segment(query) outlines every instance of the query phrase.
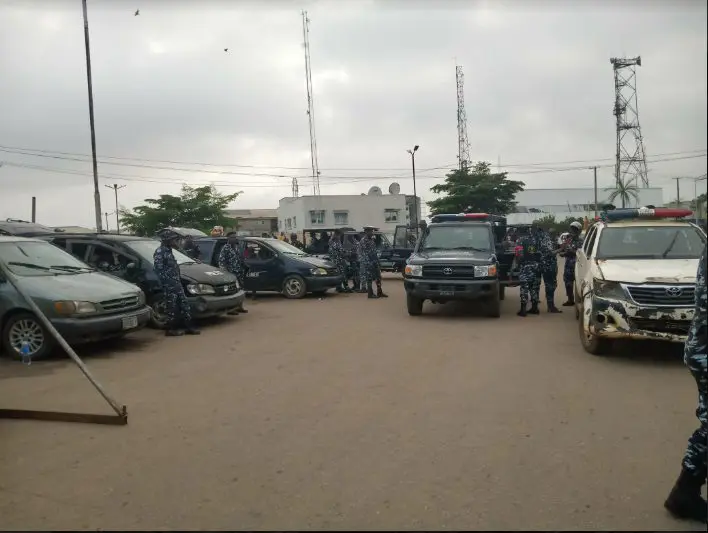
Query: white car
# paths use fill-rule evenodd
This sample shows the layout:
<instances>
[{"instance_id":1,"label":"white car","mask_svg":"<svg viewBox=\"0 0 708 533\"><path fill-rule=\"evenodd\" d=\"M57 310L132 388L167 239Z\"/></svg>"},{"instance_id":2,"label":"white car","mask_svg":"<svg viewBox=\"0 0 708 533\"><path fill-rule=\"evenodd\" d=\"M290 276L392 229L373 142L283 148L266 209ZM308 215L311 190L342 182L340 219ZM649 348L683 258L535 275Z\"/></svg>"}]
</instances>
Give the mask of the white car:
<instances>
[{"instance_id":1,"label":"white car","mask_svg":"<svg viewBox=\"0 0 708 533\"><path fill-rule=\"evenodd\" d=\"M580 339L584 349L595 356L609 353L614 339L652 339L684 343L694 312L694 296L697 267L707 237L700 228L686 221L656 218L649 219L636 218L596 223L590 228L581 248L577 252L574 287L576 315L579 320Z\"/></svg>"}]
</instances>

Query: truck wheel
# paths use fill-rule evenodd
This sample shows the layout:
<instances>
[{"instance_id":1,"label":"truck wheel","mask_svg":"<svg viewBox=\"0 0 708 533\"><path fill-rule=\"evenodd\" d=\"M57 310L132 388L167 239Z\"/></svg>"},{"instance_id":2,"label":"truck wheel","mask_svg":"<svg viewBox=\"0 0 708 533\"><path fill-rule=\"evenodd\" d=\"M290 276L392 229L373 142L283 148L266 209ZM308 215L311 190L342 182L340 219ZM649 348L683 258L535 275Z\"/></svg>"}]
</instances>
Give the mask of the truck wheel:
<instances>
[{"instance_id":1,"label":"truck wheel","mask_svg":"<svg viewBox=\"0 0 708 533\"><path fill-rule=\"evenodd\" d=\"M499 290L499 299L503 301L505 298L505 288L507 288L503 285L500 285Z\"/></svg>"},{"instance_id":2,"label":"truck wheel","mask_svg":"<svg viewBox=\"0 0 708 533\"><path fill-rule=\"evenodd\" d=\"M495 291L494 295L489 299L488 303L488 307L487 316L494 318L499 318L501 315L501 294L503 287L499 287L499 291Z\"/></svg>"},{"instance_id":3,"label":"truck wheel","mask_svg":"<svg viewBox=\"0 0 708 533\"><path fill-rule=\"evenodd\" d=\"M407 294L406 299L408 314L412 316L418 316L422 314L423 308L424 300L415 297Z\"/></svg>"},{"instance_id":4,"label":"truck wheel","mask_svg":"<svg viewBox=\"0 0 708 533\"><path fill-rule=\"evenodd\" d=\"M305 280L299 275L294 274L286 277L282 286L282 292L285 297L289 299L301 299L307 294L307 288Z\"/></svg>"},{"instance_id":5,"label":"truck wheel","mask_svg":"<svg viewBox=\"0 0 708 533\"><path fill-rule=\"evenodd\" d=\"M612 342L611 340L599 337L589 332L585 331L584 324L584 308L581 303L579 313L579 318L578 322L579 326L579 335L582 346L587 353L598 356L608 355L611 351L612 347Z\"/></svg>"},{"instance_id":6,"label":"truck wheel","mask_svg":"<svg viewBox=\"0 0 708 533\"><path fill-rule=\"evenodd\" d=\"M6 323L2 333L2 345L7 354L12 358L16 360L22 360L21 349L24 342L28 343L29 351L29 357L33 360L39 360L47 358L51 353L54 347L54 341L52 337L46 330L40 320L36 318L34 314L28 312L24 312L13 315L9 318Z\"/></svg>"}]
</instances>

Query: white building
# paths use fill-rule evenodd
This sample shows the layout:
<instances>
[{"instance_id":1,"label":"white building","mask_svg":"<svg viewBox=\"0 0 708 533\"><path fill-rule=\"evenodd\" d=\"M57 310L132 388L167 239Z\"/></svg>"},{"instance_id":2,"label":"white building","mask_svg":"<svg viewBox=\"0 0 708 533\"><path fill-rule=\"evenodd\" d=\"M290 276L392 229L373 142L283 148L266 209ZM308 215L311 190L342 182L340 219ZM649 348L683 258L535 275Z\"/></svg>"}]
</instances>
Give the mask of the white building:
<instances>
[{"instance_id":1,"label":"white building","mask_svg":"<svg viewBox=\"0 0 708 533\"><path fill-rule=\"evenodd\" d=\"M594 216L594 188L571 188L569 189L527 189L519 193L515 199L517 203L516 212L508 215L507 218L510 224L530 223L534 220L550 215L554 215L558 221L570 217L582 218ZM664 205L662 188L638 188L638 202L632 199L627 207L633 207L651 205L659 207ZM611 203L608 198L612 192L600 187L597 192L597 202L600 207L604 204L613 203L617 208L621 208L621 201L618 197Z\"/></svg>"},{"instance_id":2,"label":"white building","mask_svg":"<svg viewBox=\"0 0 708 533\"><path fill-rule=\"evenodd\" d=\"M278 230L287 233L320 228L352 227L358 229L368 225L379 228L382 233L393 234L397 225L415 222L415 201L413 196L401 194L382 194L378 187L371 187L369 194L353 195L330 195L291 197L281 198L278 209ZM418 220L420 220L421 205L418 199Z\"/></svg>"}]
</instances>

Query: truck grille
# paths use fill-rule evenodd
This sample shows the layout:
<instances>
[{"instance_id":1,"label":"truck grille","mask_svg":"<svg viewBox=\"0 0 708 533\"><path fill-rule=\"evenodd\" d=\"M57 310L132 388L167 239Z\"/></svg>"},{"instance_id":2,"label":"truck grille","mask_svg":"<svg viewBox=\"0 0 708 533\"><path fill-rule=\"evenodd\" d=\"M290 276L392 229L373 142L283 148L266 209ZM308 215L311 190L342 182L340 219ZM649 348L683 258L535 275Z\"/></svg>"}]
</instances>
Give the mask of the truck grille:
<instances>
[{"instance_id":1,"label":"truck grille","mask_svg":"<svg viewBox=\"0 0 708 533\"><path fill-rule=\"evenodd\" d=\"M106 311L111 312L119 311L136 307L139 305L140 300L138 296L130 296L124 298L108 300L100 302L101 307Z\"/></svg>"},{"instance_id":2,"label":"truck grille","mask_svg":"<svg viewBox=\"0 0 708 533\"><path fill-rule=\"evenodd\" d=\"M215 286L215 295L229 295L238 292L238 287L236 283L230 283L226 284Z\"/></svg>"},{"instance_id":3,"label":"truck grille","mask_svg":"<svg viewBox=\"0 0 708 533\"><path fill-rule=\"evenodd\" d=\"M694 306L694 293L695 287L687 285L659 285L655 286L643 285L627 285L625 286L631 297L637 304L651 306L686 307Z\"/></svg>"},{"instance_id":4,"label":"truck grille","mask_svg":"<svg viewBox=\"0 0 708 533\"><path fill-rule=\"evenodd\" d=\"M445 279L467 279L474 278L474 266L444 265L436 265L434 266L424 266L422 274L424 278Z\"/></svg>"},{"instance_id":5,"label":"truck grille","mask_svg":"<svg viewBox=\"0 0 708 533\"><path fill-rule=\"evenodd\" d=\"M690 328L691 322L689 321L665 320L635 318L630 321L632 326L637 329L659 333L665 333L683 335L687 335Z\"/></svg>"}]
</instances>

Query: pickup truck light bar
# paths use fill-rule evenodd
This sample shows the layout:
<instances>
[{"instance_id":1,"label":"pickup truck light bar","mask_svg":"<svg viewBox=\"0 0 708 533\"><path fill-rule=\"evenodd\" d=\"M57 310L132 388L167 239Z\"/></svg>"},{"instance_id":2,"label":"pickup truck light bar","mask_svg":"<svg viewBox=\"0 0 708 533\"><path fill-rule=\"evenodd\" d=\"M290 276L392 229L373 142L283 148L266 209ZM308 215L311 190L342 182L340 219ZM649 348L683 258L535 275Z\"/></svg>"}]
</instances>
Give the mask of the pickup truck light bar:
<instances>
[{"instance_id":1,"label":"pickup truck light bar","mask_svg":"<svg viewBox=\"0 0 708 533\"><path fill-rule=\"evenodd\" d=\"M603 212L600 217L601 220L608 222L640 218L651 218L655 219L666 218L681 218L690 216L694 213L689 209L666 208L643 208L635 208L619 209Z\"/></svg>"},{"instance_id":2,"label":"pickup truck light bar","mask_svg":"<svg viewBox=\"0 0 708 533\"><path fill-rule=\"evenodd\" d=\"M444 214L434 215L431 220L432 223L445 222L459 221L472 220L488 220L490 217L490 215L486 213L461 213L457 214Z\"/></svg>"}]
</instances>

